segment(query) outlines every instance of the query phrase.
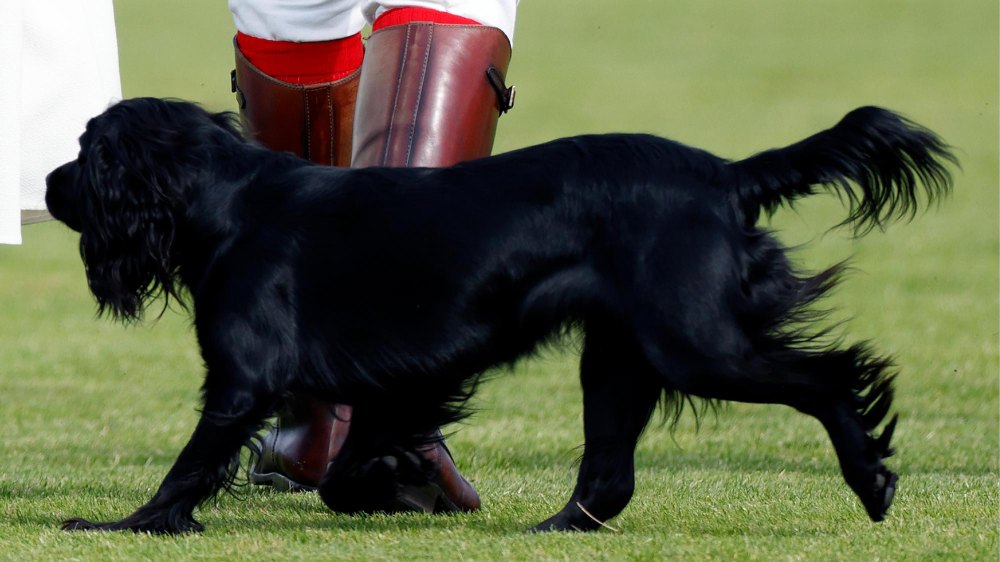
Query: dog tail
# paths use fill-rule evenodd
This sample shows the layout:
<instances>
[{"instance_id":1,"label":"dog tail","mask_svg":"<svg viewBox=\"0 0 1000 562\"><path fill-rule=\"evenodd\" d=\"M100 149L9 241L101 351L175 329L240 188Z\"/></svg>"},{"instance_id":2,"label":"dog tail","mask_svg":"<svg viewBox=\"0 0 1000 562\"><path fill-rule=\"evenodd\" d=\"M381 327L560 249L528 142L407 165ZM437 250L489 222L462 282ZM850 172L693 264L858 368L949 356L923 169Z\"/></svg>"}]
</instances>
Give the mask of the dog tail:
<instances>
[{"instance_id":1,"label":"dog tail","mask_svg":"<svg viewBox=\"0 0 1000 562\"><path fill-rule=\"evenodd\" d=\"M891 111L876 107L861 107L849 113L833 127L787 147L765 151L744 160L730 163L740 177L736 197L749 227L755 224L762 210L769 215L783 204L792 205L796 199L815 193L820 187L835 192L841 200L846 200L850 210L849 216L837 226L850 224L858 236L876 227L882 230L893 220L913 218L917 210L917 201L921 185L929 204L938 201L951 191L951 176L944 163L959 164L950 148L933 132Z\"/></svg>"}]
</instances>

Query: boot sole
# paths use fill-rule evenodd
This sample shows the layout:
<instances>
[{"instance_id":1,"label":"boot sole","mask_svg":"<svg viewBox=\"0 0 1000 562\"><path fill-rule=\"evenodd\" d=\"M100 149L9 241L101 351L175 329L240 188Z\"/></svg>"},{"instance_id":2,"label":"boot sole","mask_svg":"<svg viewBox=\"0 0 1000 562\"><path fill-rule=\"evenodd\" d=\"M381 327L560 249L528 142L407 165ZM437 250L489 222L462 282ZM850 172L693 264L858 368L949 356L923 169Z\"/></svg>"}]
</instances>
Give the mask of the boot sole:
<instances>
[{"instance_id":1,"label":"boot sole","mask_svg":"<svg viewBox=\"0 0 1000 562\"><path fill-rule=\"evenodd\" d=\"M279 492L293 493L310 492L315 491L316 487L302 484L294 481L282 474L276 472L262 473L251 471L249 474L249 480L252 485L268 486Z\"/></svg>"}]
</instances>

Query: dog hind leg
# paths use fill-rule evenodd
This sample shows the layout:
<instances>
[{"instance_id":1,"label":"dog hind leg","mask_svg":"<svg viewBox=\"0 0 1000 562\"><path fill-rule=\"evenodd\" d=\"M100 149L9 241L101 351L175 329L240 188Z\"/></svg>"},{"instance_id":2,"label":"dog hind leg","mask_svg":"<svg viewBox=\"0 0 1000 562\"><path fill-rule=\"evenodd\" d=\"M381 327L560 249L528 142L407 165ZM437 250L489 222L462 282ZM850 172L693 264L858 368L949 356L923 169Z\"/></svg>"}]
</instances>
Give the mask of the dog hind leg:
<instances>
[{"instance_id":1,"label":"dog hind leg","mask_svg":"<svg viewBox=\"0 0 1000 562\"><path fill-rule=\"evenodd\" d=\"M882 520L893 498L897 478L881 461L890 455L889 442L895 422L890 420L879 438L872 434L891 408L893 378L887 374L890 364L860 345L843 349L823 344L807 330L816 317L808 308L835 284L838 267L813 277L800 277L791 269L779 244L759 235L753 241L751 267L744 284L726 264L742 261L707 219L685 223L673 222L674 239L686 240L686 244L658 244L647 253L643 270L656 273L650 277L635 279L632 294L646 296L631 309L635 332L647 359L667 381L665 385L682 393L707 399L788 405L818 419L829 434L845 479L874 521ZM645 288L659 286L672 288L658 294Z\"/></svg>"},{"instance_id":2,"label":"dog hind leg","mask_svg":"<svg viewBox=\"0 0 1000 562\"><path fill-rule=\"evenodd\" d=\"M634 488L634 451L640 435L651 417L663 388L660 380L644 360L638 347L625 330L605 325L594 326L595 322L588 322L584 349L581 359L581 383L583 388L585 445L575 489L566 505L561 511L532 528L533 531L567 530L595 530L622 511L631 499Z\"/></svg>"},{"instance_id":3,"label":"dog hind leg","mask_svg":"<svg viewBox=\"0 0 1000 562\"><path fill-rule=\"evenodd\" d=\"M798 409L817 418L827 431L836 452L844 479L859 498L873 522L883 520L894 498L898 477L884 465L883 460L894 453L889 445L898 417L894 415L885 426L877 438L872 433L888 414L893 395L892 376L885 374L890 364L886 360L876 357L864 345L856 345L849 348L818 353L810 357L814 372L825 378L835 378L841 382L841 388L832 395L820 400L798 405Z\"/></svg>"},{"instance_id":4,"label":"dog hind leg","mask_svg":"<svg viewBox=\"0 0 1000 562\"><path fill-rule=\"evenodd\" d=\"M690 379L693 383L683 391L704 398L759 403L786 404L818 419L827 431L836 452L845 481L857 495L873 521L882 521L892 501L898 477L883 464L883 460L892 454L889 444L896 422L895 417L886 424L881 435L876 438L872 433L888 413L892 399L892 377L887 375L888 362L875 356L861 345L845 349L807 350L789 348L768 350L743 361L717 361L695 368Z\"/></svg>"}]
</instances>

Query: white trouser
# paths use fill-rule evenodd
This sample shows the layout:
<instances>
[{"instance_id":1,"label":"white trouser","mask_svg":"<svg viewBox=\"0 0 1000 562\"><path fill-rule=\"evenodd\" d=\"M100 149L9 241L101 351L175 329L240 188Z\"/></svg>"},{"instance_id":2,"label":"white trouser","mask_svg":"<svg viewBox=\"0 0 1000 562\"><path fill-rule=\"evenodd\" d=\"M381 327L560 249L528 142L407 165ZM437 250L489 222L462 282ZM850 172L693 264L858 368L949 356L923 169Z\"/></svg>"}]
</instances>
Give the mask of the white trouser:
<instances>
[{"instance_id":1,"label":"white trouser","mask_svg":"<svg viewBox=\"0 0 1000 562\"><path fill-rule=\"evenodd\" d=\"M366 23L370 23L386 10L402 7L416 7L433 9L468 18L503 31L513 44L513 39L517 0L272 0L227 0L237 29L244 34L264 39L302 42L331 40L350 36L360 32Z\"/></svg>"},{"instance_id":2,"label":"white trouser","mask_svg":"<svg viewBox=\"0 0 1000 562\"><path fill-rule=\"evenodd\" d=\"M54 168L76 157L79 150L78 141L88 119L100 113L121 95L112 0L0 0L0 154L0 243L18 244L21 240L21 210L44 210L45 176Z\"/></svg>"}]
</instances>

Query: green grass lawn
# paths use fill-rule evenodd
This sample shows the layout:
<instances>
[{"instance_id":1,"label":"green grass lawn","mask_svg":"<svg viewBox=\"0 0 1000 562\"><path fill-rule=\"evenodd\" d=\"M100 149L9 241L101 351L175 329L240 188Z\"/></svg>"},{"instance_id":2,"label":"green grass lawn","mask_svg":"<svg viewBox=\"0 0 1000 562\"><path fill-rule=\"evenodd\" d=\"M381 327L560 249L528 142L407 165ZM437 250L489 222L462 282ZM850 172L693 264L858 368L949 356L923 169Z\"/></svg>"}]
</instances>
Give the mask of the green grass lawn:
<instances>
[{"instance_id":1,"label":"green grass lawn","mask_svg":"<svg viewBox=\"0 0 1000 562\"><path fill-rule=\"evenodd\" d=\"M839 475L835 457L819 423L781 407L732 405L696 424L688 414L674 430L650 428L637 451L638 488L630 507L600 533L529 535L522 530L559 509L571 490L582 436L575 356L557 351L494 378L474 401L481 410L449 440L461 466L482 492L485 508L474 515L349 517L330 514L315 495L283 495L248 489L238 498L224 496L198 514L208 531L180 538L60 532L59 521L69 515L100 519L122 517L150 497L193 428L202 368L188 320L173 312L149 326L126 328L95 318L72 233L57 223L27 227L23 247L0 247L0 419L4 423L0 467L0 557L15 560L319 559L622 560L997 560L998 552L1000 445L998 178L998 5L985 0L929 1L770 0L749 2L603 0L586 2L525 1L521 7L510 81L518 86L517 108L500 120L498 152L560 136L614 130L654 132L734 158L794 141L834 123L851 108L871 103L897 109L943 135L961 158L954 197L914 221L857 241L827 228L845 215L835 198L817 197L773 219L788 244L809 244L796 255L813 269L853 255L856 271L833 297L851 339L871 338L899 360L897 409L901 416L891 466L902 475L896 502L885 523L872 524ZM224 2L123 0L117 1L124 94L192 98L213 109L233 109L229 85L232 27Z\"/></svg>"}]
</instances>

